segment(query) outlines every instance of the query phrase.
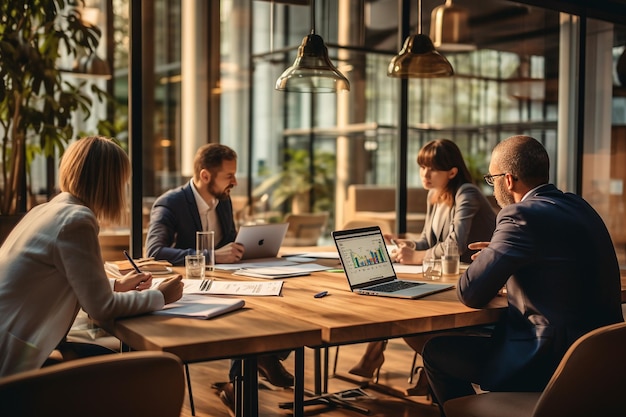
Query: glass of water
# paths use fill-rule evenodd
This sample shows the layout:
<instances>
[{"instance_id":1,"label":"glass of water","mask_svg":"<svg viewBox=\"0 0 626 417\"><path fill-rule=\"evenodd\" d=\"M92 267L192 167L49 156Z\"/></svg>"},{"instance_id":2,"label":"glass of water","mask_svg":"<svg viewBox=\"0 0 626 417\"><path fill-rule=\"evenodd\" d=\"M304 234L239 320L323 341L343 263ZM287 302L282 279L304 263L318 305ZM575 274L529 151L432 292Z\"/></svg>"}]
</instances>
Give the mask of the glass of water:
<instances>
[{"instance_id":1,"label":"glass of water","mask_svg":"<svg viewBox=\"0 0 626 417\"><path fill-rule=\"evenodd\" d=\"M214 231L197 231L196 234L196 254L205 256L205 268L211 272L213 272L215 264L214 249Z\"/></svg>"},{"instance_id":2,"label":"glass of water","mask_svg":"<svg viewBox=\"0 0 626 417\"><path fill-rule=\"evenodd\" d=\"M185 256L185 270L187 279L204 279L205 275L205 259L204 255L194 254L196 255L189 255Z\"/></svg>"}]
</instances>

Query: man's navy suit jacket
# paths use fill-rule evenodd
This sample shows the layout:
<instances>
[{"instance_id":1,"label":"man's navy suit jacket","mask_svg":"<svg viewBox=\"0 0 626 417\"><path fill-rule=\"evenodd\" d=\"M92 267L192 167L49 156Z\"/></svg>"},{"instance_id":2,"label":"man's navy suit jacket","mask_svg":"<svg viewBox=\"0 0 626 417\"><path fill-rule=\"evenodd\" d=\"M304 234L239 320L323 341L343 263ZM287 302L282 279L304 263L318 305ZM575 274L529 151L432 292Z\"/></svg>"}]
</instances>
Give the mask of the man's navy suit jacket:
<instances>
[{"instance_id":1,"label":"man's navy suit jacket","mask_svg":"<svg viewBox=\"0 0 626 417\"><path fill-rule=\"evenodd\" d=\"M595 328L622 321L620 271L611 238L604 223L596 211L583 198L571 193L563 193L553 185L547 184L535 189L524 201L504 207L497 216L497 225L490 243L460 278L457 289L460 300L470 307L483 308L506 283L508 306L506 318L497 326L493 337L495 342L486 373L490 380L485 389L500 390L515 389L515 381L537 381L539 390L545 385L568 348L576 339Z\"/></svg>"},{"instance_id":2,"label":"man's navy suit jacket","mask_svg":"<svg viewBox=\"0 0 626 417\"><path fill-rule=\"evenodd\" d=\"M166 260L175 265L184 265L184 259L186 255L195 253L196 241L196 232L202 230L202 225L191 184L188 183L180 187L166 192L155 201L151 210L150 221L146 241L146 252L148 257L153 257L158 260ZM215 244L216 249L234 241L237 233L233 218L232 204L230 198L220 201L216 208L217 217L220 223L223 235L221 241Z\"/></svg>"}]
</instances>

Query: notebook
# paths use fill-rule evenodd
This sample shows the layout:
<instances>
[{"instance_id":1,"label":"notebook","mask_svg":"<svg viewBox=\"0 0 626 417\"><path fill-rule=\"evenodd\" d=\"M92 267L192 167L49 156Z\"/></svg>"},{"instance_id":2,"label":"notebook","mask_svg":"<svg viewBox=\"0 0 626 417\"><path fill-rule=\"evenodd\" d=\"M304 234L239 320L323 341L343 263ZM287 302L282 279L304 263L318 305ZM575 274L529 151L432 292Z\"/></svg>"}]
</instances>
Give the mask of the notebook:
<instances>
[{"instance_id":1,"label":"notebook","mask_svg":"<svg viewBox=\"0 0 626 417\"><path fill-rule=\"evenodd\" d=\"M249 225L242 225L234 242L244 244L244 252L241 260L276 257L284 238L288 227L288 223L273 223L269 224Z\"/></svg>"},{"instance_id":2,"label":"notebook","mask_svg":"<svg viewBox=\"0 0 626 417\"><path fill-rule=\"evenodd\" d=\"M453 288L452 284L425 282L397 279L381 230L378 226L334 231L332 235L340 257L351 291L360 294L414 299Z\"/></svg>"},{"instance_id":3,"label":"notebook","mask_svg":"<svg viewBox=\"0 0 626 417\"><path fill-rule=\"evenodd\" d=\"M168 304L161 310L155 311L151 314L181 317L188 317L202 319L209 319L226 313L232 311L243 308L245 301L241 299L220 297L214 297L205 295L189 294L184 294L178 301Z\"/></svg>"}]
</instances>

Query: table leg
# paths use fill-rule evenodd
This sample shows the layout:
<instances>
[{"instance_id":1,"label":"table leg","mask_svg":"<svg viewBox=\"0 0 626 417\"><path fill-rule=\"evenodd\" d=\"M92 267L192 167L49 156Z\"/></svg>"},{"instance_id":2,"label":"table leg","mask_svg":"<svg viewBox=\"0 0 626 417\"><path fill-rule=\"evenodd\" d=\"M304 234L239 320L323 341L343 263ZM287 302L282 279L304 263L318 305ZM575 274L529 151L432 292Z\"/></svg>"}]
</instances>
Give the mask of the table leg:
<instances>
[{"instance_id":1,"label":"table leg","mask_svg":"<svg viewBox=\"0 0 626 417\"><path fill-rule=\"evenodd\" d=\"M294 392L293 415L295 417L303 417L304 415L304 347L299 348L295 349L295 365Z\"/></svg>"},{"instance_id":2,"label":"table leg","mask_svg":"<svg viewBox=\"0 0 626 417\"><path fill-rule=\"evenodd\" d=\"M257 356L252 356L244 359L242 368L243 378L243 391L241 397L243 401L242 408L242 417L258 417L258 375Z\"/></svg>"},{"instance_id":3,"label":"table leg","mask_svg":"<svg viewBox=\"0 0 626 417\"><path fill-rule=\"evenodd\" d=\"M236 375L233 381L234 397L233 402L234 400L234 413L235 417L242 417L243 412L242 407L243 381L243 377L240 375Z\"/></svg>"},{"instance_id":4,"label":"table leg","mask_svg":"<svg viewBox=\"0 0 626 417\"><path fill-rule=\"evenodd\" d=\"M323 376L322 373L323 371L321 365L321 348L315 346L314 351L314 391L315 395L320 395L322 392L322 380Z\"/></svg>"}]
</instances>

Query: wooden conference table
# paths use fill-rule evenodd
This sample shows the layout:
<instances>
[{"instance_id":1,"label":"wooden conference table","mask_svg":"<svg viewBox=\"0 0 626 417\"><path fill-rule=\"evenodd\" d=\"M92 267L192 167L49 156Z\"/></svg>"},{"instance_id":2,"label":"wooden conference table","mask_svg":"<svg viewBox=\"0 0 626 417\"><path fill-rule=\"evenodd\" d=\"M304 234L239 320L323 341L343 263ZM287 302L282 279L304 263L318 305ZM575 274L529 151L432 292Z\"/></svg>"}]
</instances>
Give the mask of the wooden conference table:
<instances>
[{"instance_id":1,"label":"wooden conference table","mask_svg":"<svg viewBox=\"0 0 626 417\"><path fill-rule=\"evenodd\" d=\"M209 320L178 318L150 315L119 320L112 324L109 331L134 350L158 350L170 352L180 357L183 362L194 362L228 358L244 358L243 393L245 408L236 411L241 415L256 417L258 413L256 355L283 350L296 350L294 398L294 416L303 416L304 347L314 347L317 353L321 347L400 337L421 333L495 323L499 320L506 307L506 298L497 296L485 309L474 309L464 306L457 298L455 290L438 293L416 300L410 300L358 295L350 292L345 275L340 272L316 272L308 276L285 279L281 296L260 297L244 296L246 305L243 309ZM217 280L254 280L254 278L235 276L228 272L217 271L213 274ZM317 248L284 248L281 254L306 252L321 249ZM626 302L626 276L622 275L622 300ZM315 393L322 393L320 379L316 374ZM319 299L312 296L321 291L328 291L328 296ZM318 260L318 262L339 266L338 260ZM397 274L404 278L421 279L414 275ZM456 282L456 277L444 278L442 282ZM184 268L174 268L178 272L184 273Z\"/></svg>"},{"instance_id":2,"label":"wooden conference table","mask_svg":"<svg viewBox=\"0 0 626 417\"><path fill-rule=\"evenodd\" d=\"M113 323L103 324L105 328L133 350L153 350L169 352L175 354L186 364L196 362L230 358L243 359L242 377L235 385L237 402L235 408L236 416L258 417L257 355L266 353L289 350L295 350L294 415L303 416L304 378L304 346L315 346L321 343L321 332L318 326L307 322L294 319L286 320L277 319L276 314L266 310L262 311L246 306L242 309L208 320L148 315L118 320ZM187 371L190 404L193 416L195 415L189 375Z\"/></svg>"}]
</instances>

